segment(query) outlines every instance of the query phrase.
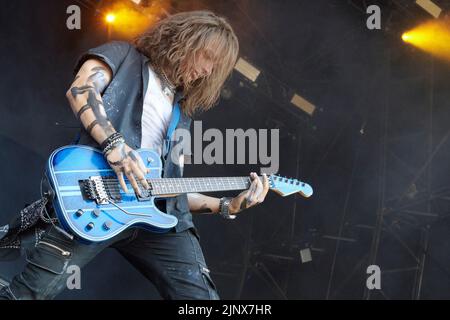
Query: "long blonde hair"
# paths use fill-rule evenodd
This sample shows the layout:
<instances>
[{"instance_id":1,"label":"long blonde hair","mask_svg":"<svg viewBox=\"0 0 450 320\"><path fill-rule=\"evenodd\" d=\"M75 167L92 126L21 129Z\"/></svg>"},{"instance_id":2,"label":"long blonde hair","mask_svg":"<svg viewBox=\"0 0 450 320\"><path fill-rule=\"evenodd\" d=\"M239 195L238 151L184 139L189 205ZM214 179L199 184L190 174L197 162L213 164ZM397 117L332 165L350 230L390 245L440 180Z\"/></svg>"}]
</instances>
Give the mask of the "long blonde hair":
<instances>
[{"instance_id":1,"label":"long blonde hair","mask_svg":"<svg viewBox=\"0 0 450 320\"><path fill-rule=\"evenodd\" d=\"M138 50L149 58L151 62L157 65L165 71L169 79L175 83L182 83L182 79L185 79L196 57L203 49L212 48L216 57L212 73L207 77L201 78L190 84L184 82L183 87L184 98L181 105L185 113L191 115L196 111L204 111L212 108L219 98L222 86L234 68L238 56L239 48L238 40L231 26L224 18L220 17L209 11L192 11L172 15L160 21L154 25L135 40L135 45Z\"/></svg>"}]
</instances>

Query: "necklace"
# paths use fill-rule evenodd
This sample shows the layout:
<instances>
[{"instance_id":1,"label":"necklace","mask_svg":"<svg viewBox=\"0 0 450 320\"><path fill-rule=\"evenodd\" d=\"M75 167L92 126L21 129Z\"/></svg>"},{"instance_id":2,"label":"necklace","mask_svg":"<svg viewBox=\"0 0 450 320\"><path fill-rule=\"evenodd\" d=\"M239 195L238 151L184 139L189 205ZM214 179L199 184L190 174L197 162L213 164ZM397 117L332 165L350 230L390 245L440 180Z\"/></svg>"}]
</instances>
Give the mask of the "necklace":
<instances>
[{"instance_id":1,"label":"necklace","mask_svg":"<svg viewBox=\"0 0 450 320\"><path fill-rule=\"evenodd\" d=\"M176 86L171 83L166 74L157 64L155 67L156 73L158 76L161 82L161 85L163 93L167 96L175 95L176 91Z\"/></svg>"}]
</instances>

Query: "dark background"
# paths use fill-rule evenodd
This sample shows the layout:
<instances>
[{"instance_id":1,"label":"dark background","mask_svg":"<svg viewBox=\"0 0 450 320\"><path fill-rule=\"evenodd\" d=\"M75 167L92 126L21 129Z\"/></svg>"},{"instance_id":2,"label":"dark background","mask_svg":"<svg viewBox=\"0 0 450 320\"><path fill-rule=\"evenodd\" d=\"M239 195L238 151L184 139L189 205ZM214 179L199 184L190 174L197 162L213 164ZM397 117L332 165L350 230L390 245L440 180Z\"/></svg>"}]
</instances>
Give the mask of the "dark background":
<instances>
[{"instance_id":1,"label":"dark background","mask_svg":"<svg viewBox=\"0 0 450 320\"><path fill-rule=\"evenodd\" d=\"M411 1L283 0L172 1L166 1L171 13L195 9L209 9L228 18L240 39L241 55L263 71L255 86L235 72L226 86L228 94L217 107L201 116L204 128L280 128L280 174L299 178L314 186L315 196L307 200L298 195L283 199L271 192L264 204L230 222L211 216L195 217L206 258L222 299L450 299L449 218L450 186L448 182L450 150L448 141L450 113L449 63L432 57L403 43L400 38L403 31L428 19L429 15ZM57 147L71 143L79 128L64 96L71 82L73 65L81 53L108 40L106 29L101 18L104 1L16 0L3 2L0 13L1 51L0 118L1 204L0 224L8 222L23 206L39 197L39 182L47 157ZM65 291L59 299L135 299L160 298L154 287L113 250L107 249L82 271L82 290ZM257 171L259 166L203 166L187 166L185 176L247 175L251 171ZM365 7L370 4L379 4L382 10L382 30L367 30ZM70 31L66 28L66 7L76 3L82 8L82 30ZM366 291L367 266L378 264L382 271L381 290ZM288 103L295 92L317 105L315 116L310 117ZM24 261L1 263L2 275L10 277L23 267ZM299 252L308 248L312 254L312 262L302 263ZM448 1L437 1L448 12Z\"/></svg>"}]
</instances>

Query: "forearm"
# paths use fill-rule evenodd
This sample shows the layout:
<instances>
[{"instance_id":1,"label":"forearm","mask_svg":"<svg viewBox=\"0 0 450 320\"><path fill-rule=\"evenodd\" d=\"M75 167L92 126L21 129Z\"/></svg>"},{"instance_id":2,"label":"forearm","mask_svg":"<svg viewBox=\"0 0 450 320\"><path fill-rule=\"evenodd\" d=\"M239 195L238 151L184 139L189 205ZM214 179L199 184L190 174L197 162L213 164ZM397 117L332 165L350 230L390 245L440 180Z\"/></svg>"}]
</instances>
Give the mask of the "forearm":
<instances>
[{"instance_id":1,"label":"forearm","mask_svg":"<svg viewBox=\"0 0 450 320\"><path fill-rule=\"evenodd\" d=\"M104 108L101 93L109 83L111 76L109 70L97 62L92 62L84 64L71 86L66 95L69 101L72 111L78 119L83 125L87 132L100 144L115 132L115 130L108 118Z\"/></svg>"},{"instance_id":2,"label":"forearm","mask_svg":"<svg viewBox=\"0 0 450 320\"><path fill-rule=\"evenodd\" d=\"M226 216L229 215L234 215L264 201L265 198L269 189L269 181L267 175L263 174L263 183L261 181L256 173L251 173L250 177L252 182L248 190L244 191L236 197L232 198L230 202L224 202L224 205L227 210L223 210L222 214ZM207 196L197 193L187 194L189 207L192 213L209 214L218 214L220 210L221 199ZM225 203L228 203L226 207Z\"/></svg>"},{"instance_id":3,"label":"forearm","mask_svg":"<svg viewBox=\"0 0 450 320\"><path fill-rule=\"evenodd\" d=\"M219 211L220 199L218 198L212 197L197 193L191 193L187 195L188 199L189 208L192 213L197 214L217 214Z\"/></svg>"}]
</instances>

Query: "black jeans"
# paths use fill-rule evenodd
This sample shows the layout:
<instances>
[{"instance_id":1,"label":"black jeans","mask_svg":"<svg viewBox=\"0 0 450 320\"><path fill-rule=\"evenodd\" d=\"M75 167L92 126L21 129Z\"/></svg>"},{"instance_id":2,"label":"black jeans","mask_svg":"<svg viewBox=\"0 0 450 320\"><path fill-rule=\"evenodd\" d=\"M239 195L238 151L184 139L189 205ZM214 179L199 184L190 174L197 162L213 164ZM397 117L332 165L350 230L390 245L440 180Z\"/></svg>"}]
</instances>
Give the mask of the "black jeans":
<instances>
[{"instance_id":1,"label":"black jeans","mask_svg":"<svg viewBox=\"0 0 450 320\"><path fill-rule=\"evenodd\" d=\"M114 247L148 279L154 284L161 295L165 299L219 299L215 286L211 278L195 231L191 230L161 234L152 233L141 229L129 229L110 240L102 243L86 244L76 240L70 240L52 225L48 225L45 231L38 237L33 230L28 233L32 238L22 242L23 248L26 253L27 264L22 272L14 277L10 284L0 289L0 299L53 299L67 287L67 280L73 274L66 271L71 266L77 266L81 268L107 247Z\"/></svg>"}]
</instances>

